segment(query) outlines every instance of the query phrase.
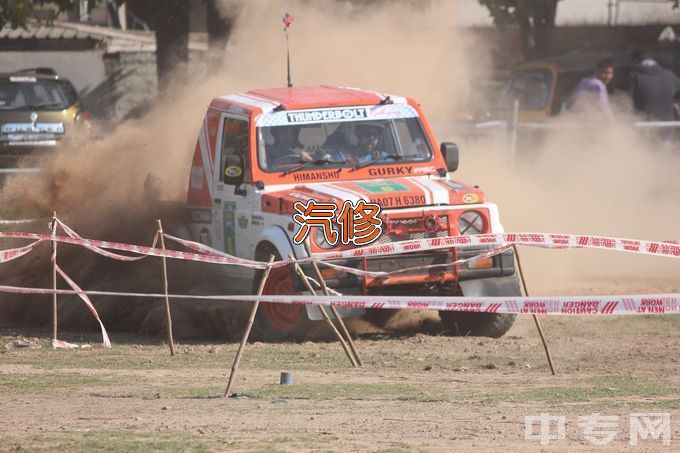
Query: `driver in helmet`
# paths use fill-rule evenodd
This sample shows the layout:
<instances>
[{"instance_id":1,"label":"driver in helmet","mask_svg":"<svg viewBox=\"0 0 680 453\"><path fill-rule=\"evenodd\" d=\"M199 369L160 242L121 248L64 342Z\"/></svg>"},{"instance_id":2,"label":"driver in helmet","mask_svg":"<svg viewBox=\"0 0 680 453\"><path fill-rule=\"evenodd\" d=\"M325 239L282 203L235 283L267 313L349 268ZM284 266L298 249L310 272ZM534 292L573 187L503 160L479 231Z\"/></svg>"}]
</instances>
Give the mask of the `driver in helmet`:
<instances>
[{"instance_id":1,"label":"driver in helmet","mask_svg":"<svg viewBox=\"0 0 680 453\"><path fill-rule=\"evenodd\" d=\"M308 161L312 160L312 156L305 150L299 140L299 136L300 128L289 126L282 126L280 127L272 127L271 132L274 138L274 143L266 147L267 159L267 164L270 169L275 166L280 162L295 163L301 161ZM298 161L294 160L296 155L299 159ZM285 157L290 157L290 160L286 160Z\"/></svg>"},{"instance_id":2,"label":"driver in helmet","mask_svg":"<svg viewBox=\"0 0 680 453\"><path fill-rule=\"evenodd\" d=\"M384 128L381 124L367 123L365 124L358 124L355 128L355 132L357 139L357 144L350 151L351 156L359 164L373 160L382 160L386 155L382 145Z\"/></svg>"}]
</instances>

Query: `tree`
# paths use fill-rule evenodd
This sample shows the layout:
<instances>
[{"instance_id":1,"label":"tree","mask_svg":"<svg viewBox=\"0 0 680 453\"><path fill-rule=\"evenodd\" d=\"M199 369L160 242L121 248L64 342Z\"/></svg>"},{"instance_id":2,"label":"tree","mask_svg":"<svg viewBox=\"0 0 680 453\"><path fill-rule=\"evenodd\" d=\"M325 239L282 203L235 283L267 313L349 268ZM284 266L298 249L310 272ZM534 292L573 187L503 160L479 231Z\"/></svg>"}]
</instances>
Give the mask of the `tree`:
<instances>
[{"instance_id":1,"label":"tree","mask_svg":"<svg viewBox=\"0 0 680 453\"><path fill-rule=\"evenodd\" d=\"M184 0L157 0L149 2L155 7L155 21L154 26L156 41L156 59L158 84L160 91L164 90L173 84L184 84L188 76L188 63L189 51L188 47L189 37L189 3Z\"/></svg>"},{"instance_id":2,"label":"tree","mask_svg":"<svg viewBox=\"0 0 680 453\"><path fill-rule=\"evenodd\" d=\"M558 0L479 0L480 3L488 8L495 24L500 27L504 27L515 24L519 26L521 46L523 55L526 60L543 56L549 52L552 35L554 28Z\"/></svg>"},{"instance_id":3,"label":"tree","mask_svg":"<svg viewBox=\"0 0 680 453\"><path fill-rule=\"evenodd\" d=\"M12 28L25 27L28 20L32 18L34 19L51 21L55 19L58 13L73 9L77 0L0 0L0 27L4 27L7 22ZM89 9L95 8L102 0L91 0L89 3Z\"/></svg>"},{"instance_id":4,"label":"tree","mask_svg":"<svg viewBox=\"0 0 680 453\"><path fill-rule=\"evenodd\" d=\"M143 3L153 19L157 46L157 70L159 86L166 87L172 80L181 83L186 80L188 60L189 13L188 2L184 0L144 0ZM8 23L12 28L25 27L30 19L53 21L60 12L72 10L78 4L78 0L0 0L0 27ZM91 10L103 3L111 4L109 0L88 0L88 8ZM116 6L123 1L116 0ZM136 0L129 0L133 4Z\"/></svg>"}]
</instances>

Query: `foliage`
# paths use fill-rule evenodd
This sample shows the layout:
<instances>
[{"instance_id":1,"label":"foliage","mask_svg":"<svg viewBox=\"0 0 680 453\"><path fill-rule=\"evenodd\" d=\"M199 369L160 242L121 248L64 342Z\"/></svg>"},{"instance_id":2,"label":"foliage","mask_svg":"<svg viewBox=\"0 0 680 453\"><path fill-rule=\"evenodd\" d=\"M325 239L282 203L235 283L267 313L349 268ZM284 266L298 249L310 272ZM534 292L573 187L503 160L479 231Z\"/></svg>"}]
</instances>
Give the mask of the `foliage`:
<instances>
[{"instance_id":1,"label":"foliage","mask_svg":"<svg viewBox=\"0 0 680 453\"><path fill-rule=\"evenodd\" d=\"M20 27L25 28L28 20L33 19L41 20L45 19L53 21L57 14L64 11L68 11L73 9L77 0L0 0L0 28L5 26L8 22L13 29ZM90 0L87 7L91 10L104 0Z\"/></svg>"},{"instance_id":2,"label":"foliage","mask_svg":"<svg viewBox=\"0 0 680 453\"><path fill-rule=\"evenodd\" d=\"M501 26L505 26L517 23L523 19L526 14L535 20L539 20L543 21L550 16L555 9L556 5L559 0L478 0L482 5L487 7L496 25Z\"/></svg>"}]
</instances>

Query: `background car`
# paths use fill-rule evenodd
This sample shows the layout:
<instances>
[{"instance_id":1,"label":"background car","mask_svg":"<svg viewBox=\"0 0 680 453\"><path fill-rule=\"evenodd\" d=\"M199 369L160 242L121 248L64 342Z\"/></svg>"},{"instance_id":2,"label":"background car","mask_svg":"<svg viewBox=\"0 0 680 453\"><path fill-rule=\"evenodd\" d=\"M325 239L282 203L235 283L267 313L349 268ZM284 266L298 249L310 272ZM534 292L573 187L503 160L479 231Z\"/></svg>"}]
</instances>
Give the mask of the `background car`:
<instances>
[{"instance_id":1,"label":"background car","mask_svg":"<svg viewBox=\"0 0 680 453\"><path fill-rule=\"evenodd\" d=\"M17 159L33 152L54 148L65 135L80 125L89 126L90 115L84 110L78 93L69 80L61 78L52 68L33 68L0 75L0 167L14 166Z\"/></svg>"}]
</instances>

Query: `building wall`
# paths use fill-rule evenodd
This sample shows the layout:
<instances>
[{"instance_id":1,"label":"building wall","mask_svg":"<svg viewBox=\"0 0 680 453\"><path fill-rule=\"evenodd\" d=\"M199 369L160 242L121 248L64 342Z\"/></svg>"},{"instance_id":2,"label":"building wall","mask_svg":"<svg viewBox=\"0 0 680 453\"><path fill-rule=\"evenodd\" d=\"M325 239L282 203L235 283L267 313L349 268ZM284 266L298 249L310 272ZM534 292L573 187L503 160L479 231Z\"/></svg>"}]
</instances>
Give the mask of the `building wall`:
<instances>
[{"instance_id":1,"label":"building wall","mask_svg":"<svg viewBox=\"0 0 680 453\"><path fill-rule=\"evenodd\" d=\"M0 67L4 73L25 68L42 67L52 67L63 77L71 81L80 94L86 108L95 118L115 124L125 119L141 115L155 100L157 90L156 63L155 53L146 51L136 52L105 53L101 51L42 51L22 52L6 51L0 53ZM197 51L189 51L190 61L189 68L190 74L199 74L206 70L205 52Z\"/></svg>"},{"instance_id":2,"label":"building wall","mask_svg":"<svg viewBox=\"0 0 680 453\"><path fill-rule=\"evenodd\" d=\"M151 52L125 52L105 55L104 59L108 81L106 88L102 93L98 93L96 102L91 102L102 106L102 111L97 112L98 116L105 117L113 123L117 123L124 120L141 116L155 102L157 90L156 54ZM189 51L189 69L190 75L200 74L206 70L207 64L204 52L196 51Z\"/></svg>"}]
</instances>

